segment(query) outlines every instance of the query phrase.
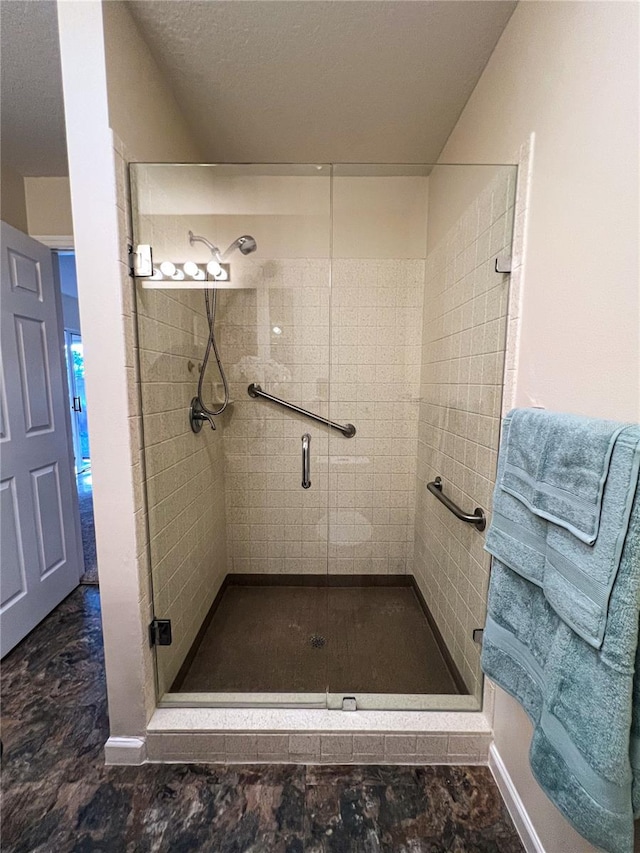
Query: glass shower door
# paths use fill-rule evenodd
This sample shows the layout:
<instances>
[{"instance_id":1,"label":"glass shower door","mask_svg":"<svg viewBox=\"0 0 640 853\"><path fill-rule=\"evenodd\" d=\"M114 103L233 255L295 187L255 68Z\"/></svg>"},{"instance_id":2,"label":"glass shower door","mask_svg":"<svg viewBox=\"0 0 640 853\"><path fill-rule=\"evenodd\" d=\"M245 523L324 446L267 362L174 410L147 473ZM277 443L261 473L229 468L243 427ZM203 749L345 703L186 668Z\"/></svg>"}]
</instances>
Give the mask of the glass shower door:
<instances>
[{"instance_id":1,"label":"glass shower door","mask_svg":"<svg viewBox=\"0 0 640 853\"><path fill-rule=\"evenodd\" d=\"M328 707L368 709L480 709L483 682L473 630L484 626L489 559L483 549L484 533L454 517L426 487L441 476L445 494L470 511L476 506L490 508L499 430L509 277L496 272L496 257L511 255L516 167L509 166L333 165L330 417L353 420L358 434L348 442L333 434L329 440L329 630L334 650L329 660Z\"/></svg>"},{"instance_id":2,"label":"glass shower door","mask_svg":"<svg viewBox=\"0 0 640 853\"><path fill-rule=\"evenodd\" d=\"M250 705L423 709L475 709L481 706L482 678L474 630L484 625L489 567L482 532L452 515L429 487L442 477L443 493L466 511L490 507L499 435L509 279L503 272L511 248L516 168L508 166L416 165L312 166L136 164L130 167L135 245L139 372L158 686L161 704Z\"/></svg>"},{"instance_id":3,"label":"glass shower door","mask_svg":"<svg viewBox=\"0 0 640 853\"><path fill-rule=\"evenodd\" d=\"M328 519L327 426L311 416L329 417L330 168L326 166L264 166L135 164L131 168L135 240L143 262L151 245L150 275L137 277L139 354L153 600L156 620L171 620L172 645L156 645L158 692L162 704L325 706L327 681L327 531ZM225 384L212 346L194 416L201 431L193 433L188 419L204 362L210 325L214 325L217 353L226 377ZM227 385L229 402L219 415L199 414L202 402L210 412L221 409ZM210 286L209 317L208 321L204 295Z\"/></svg>"}]
</instances>

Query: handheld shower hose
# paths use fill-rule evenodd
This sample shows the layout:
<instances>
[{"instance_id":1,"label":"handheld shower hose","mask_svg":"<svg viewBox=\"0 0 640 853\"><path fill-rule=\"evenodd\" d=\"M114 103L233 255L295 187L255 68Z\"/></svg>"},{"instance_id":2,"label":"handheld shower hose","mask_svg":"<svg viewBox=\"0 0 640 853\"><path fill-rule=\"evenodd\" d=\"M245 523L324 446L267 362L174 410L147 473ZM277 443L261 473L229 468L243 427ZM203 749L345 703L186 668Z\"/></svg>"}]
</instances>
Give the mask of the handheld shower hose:
<instances>
[{"instance_id":1,"label":"handheld shower hose","mask_svg":"<svg viewBox=\"0 0 640 853\"><path fill-rule=\"evenodd\" d=\"M221 359L215 335L215 322L217 306L217 290L214 286L204 290L205 303L208 326L208 339L198 381L197 396L195 400L198 410L196 417L200 422L206 418L212 429L216 429L213 418L222 414L228 406L230 397L228 380ZM203 401L203 387L209 359L212 349L215 356L224 391L224 400L218 408L209 408ZM202 242L210 249L213 259L219 262L237 248L244 256L256 250L257 246L255 239L249 235L243 235L233 242L226 252L221 254L219 248L204 237L196 236L189 230L189 241L192 246L196 242ZM192 400L192 417L195 404Z\"/></svg>"}]
</instances>

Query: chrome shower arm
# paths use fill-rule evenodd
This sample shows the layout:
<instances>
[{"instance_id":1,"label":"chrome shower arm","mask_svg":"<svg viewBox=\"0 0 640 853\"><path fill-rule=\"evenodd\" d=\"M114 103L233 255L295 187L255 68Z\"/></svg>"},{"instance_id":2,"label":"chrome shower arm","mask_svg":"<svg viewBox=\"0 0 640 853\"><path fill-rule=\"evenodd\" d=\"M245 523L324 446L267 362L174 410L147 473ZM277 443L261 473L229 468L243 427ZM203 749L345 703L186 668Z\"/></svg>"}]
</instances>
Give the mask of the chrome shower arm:
<instances>
[{"instance_id":1,"label":"chrome shower arm","mask_svg":"<svg viewBox=\"0 0 640 853\"><path fill-rule=\"evenodd\" d=\"M221 260L221 256L220 249L212 243L212 242L201 236L194 235L192 231L188 231L189 241L192 246L195 242L200 242L206 245L212 253L213 257L219 261Z\"/></svg>"}]
</instances>

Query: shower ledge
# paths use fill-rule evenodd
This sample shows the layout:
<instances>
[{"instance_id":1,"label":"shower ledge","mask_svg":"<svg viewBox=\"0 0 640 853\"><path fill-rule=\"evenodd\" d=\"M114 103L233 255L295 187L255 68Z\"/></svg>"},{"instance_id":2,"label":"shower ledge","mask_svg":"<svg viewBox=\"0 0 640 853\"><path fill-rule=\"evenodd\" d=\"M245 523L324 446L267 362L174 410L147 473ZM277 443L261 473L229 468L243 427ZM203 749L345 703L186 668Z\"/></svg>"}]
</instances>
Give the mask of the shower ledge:
<instances>
[{"instance_id":1,"label":"shower ledge","mask_svg":"<svg viewBox=\"0 0 640 853\"><path fill-rule=\"evenodd\" d=\"M481 711L364 711L346 712L321 709L233 708L183 708L158 708L147 725L146 738L110 738L105 746L106 764L119 764L153 762L233 763L362 764L487 764L493 734L489 717Z\"/></svg>"},{"instance_id":2,"label":"shower ledge","mask_svg":"<svg viewBox=\"0 0 640 853\"><path fill-rule=\"evenodd\" d=\"M481 711L361 711L347 712L323 709L241 708L157 708L147 726L147 733L186 733L190 734L220 732L286 733L305 734L312 732L324 734L361 733L415 734L419 733L468 734L492 734L490 719Z\"/></svg>"}]
</instances>

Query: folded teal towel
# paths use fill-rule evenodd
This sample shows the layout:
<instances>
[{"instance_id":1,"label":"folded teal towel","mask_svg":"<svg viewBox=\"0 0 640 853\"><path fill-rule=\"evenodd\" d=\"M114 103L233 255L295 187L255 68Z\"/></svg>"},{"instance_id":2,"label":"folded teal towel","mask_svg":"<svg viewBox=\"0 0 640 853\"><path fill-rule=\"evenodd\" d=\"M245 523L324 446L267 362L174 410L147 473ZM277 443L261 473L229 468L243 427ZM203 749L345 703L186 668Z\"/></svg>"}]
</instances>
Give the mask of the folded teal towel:
<instances>
[{"instance_id":1,"label":"folded teal towel","mask_svg":"<svg viewBox=\"0 0 640 853\"><path fill-rule=\"evenodd\" d=\"M533 722L534 732L529 752L532 771L546 794L585 839L611 853L630 853L633 849L633 817L640 814L640 647L638 643L640 596L640 496L637 467L631 463L638 454L640 427L623 428L614 446L602 502L602 520L598 539L607 535L608 515L627 489L631 491L630 510L622 542L618 569L611 584L607 619L599 649L585 642L558 612L561 601L548 599L549 592L535 575L540 572L538 538L546 537L555 552L560 538L572 535L530 512L515 498L508 509L532 540L511 545L510 560L539 562L531 568L532 579L512 570L498 557L493 558L486 625L483 638L482 665L485 673L520 702ZM502 496L497 488L495 501L502 504ZM626 487L619 484L620 477L626 477ZM555 527L550 538L545 527ZM591 563L590 570L597 572L598 566ZM567 576L562 579L570 593Z\"/></svg>"},{"instance_id":2,"label":"folded teal towel","mask_svg":"<svg viewBox=\"0 0 640 853\"><path fill-rule=\"evenodd\" d=\"M486 550L515 572L543 589L545 596L558 615L583 639L597 649L603 644L611 593L619 567L640 467L640 427L615 424L584 418L573 420L571 438L576 444L576 455L580 460L591 430L598 436L612 435L612 449L603 440L600 445L602 457L607 456L606 464L591 452L596 471L607 470L597 538L593 545L585 544L566 527L550 522L540 514L530 509L530 504L503 487L510 460L531 456L531 431L517 430L514 437L514 426L521 413L529 415L530 410L515 410L504 419L492 521L485 543ZM547 459L562 448L563 470L568 469L570 457L567 440L559 440L558 431L568 416L535 411L535 419L542 434L555 436L556 451L547 451ZM520 450L521 439L524 439L524 451ZM591 481L595 489L595 475Z\"/></svg>"},{"instance_id":3,"label":"folded teal towel","mask_svg":"<svg viewBox=\"0 0 640 853\"><path fill-rule=\"evenodd\" d=\"M554 414L538 409L517 409L510 413L510 435L506 444L505 462L500 483L503 490L520 499L535 514L567 529L583 542L593 544L598 536L604 487L607 479L612 451L618 436L624 425L617 422L589 418L568 414Z\"/></svg>"}]
</instances>

